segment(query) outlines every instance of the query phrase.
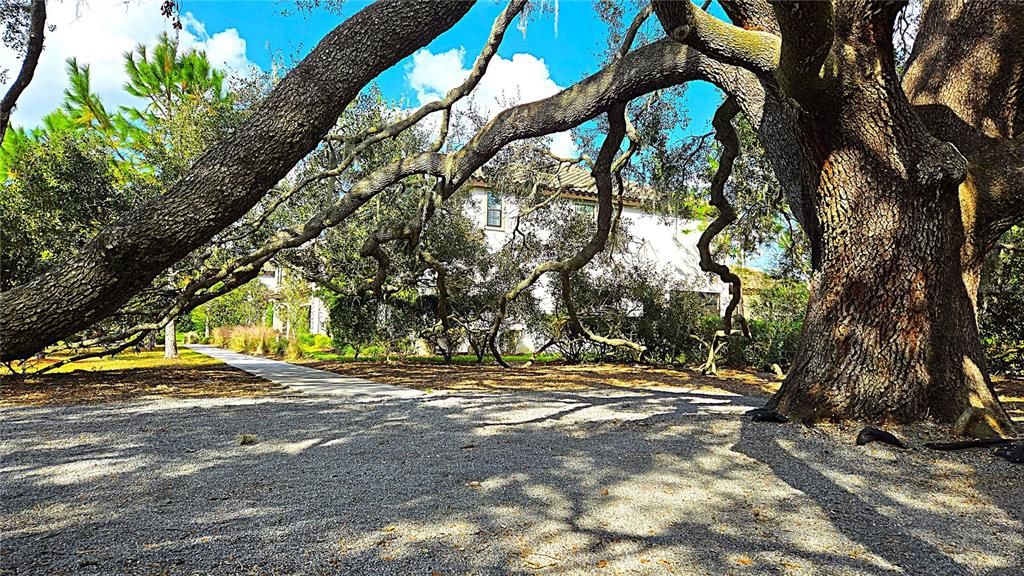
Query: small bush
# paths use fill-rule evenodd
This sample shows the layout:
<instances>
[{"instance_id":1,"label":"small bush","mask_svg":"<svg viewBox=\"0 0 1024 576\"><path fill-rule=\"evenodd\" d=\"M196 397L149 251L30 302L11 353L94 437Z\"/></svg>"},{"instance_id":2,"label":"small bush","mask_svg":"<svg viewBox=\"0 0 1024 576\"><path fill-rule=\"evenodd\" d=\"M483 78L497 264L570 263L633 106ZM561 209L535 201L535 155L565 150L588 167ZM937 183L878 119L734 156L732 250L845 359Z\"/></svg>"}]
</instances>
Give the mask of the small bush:
<instances>
[{"instance_id":1,"label":"small bush","mask_svg":"<svg viewBox=\"0 0 1024 576\"><path fill-rule=\"evenodd\" d=\"M210 344L219 347L227 347L232 333L232 327L224 326L215 328L211 333Z\"/></svg>"},{"instance_id":2,"label":"small bush","mask_svg":"<svg viewBox=\"0 0 1024 576\"><path fill-rule=\"evenodd\" d=\"M287 341L285 352L285 358L289 360L298 360L307 357L307 351L301 343L299 338L293 338Z\"/></svg>"},{"instance_id":3,"label":"small bush","mask_svg":"<svg viewBox=\"0 0 1024 576\"><path fill-rule=\"evenodd\" d=\"M213 345L223 347L237 352L258 355L280 355L286 345L273 329L263 326L234 326L232 327L219 327L214 330L210 340Z\"/></svg>"},{"instance_id":4,"label":"small bush","mask_svg":"<svg viewBox=\"0 0 1024 576\"><path fill-rule=\"evenodd\" d=\"M274 339L266 343L267 349L265 354L269 356L282 356L285 352L287 345L287 341L279 336Z\"/></svg>"}]
</instances>

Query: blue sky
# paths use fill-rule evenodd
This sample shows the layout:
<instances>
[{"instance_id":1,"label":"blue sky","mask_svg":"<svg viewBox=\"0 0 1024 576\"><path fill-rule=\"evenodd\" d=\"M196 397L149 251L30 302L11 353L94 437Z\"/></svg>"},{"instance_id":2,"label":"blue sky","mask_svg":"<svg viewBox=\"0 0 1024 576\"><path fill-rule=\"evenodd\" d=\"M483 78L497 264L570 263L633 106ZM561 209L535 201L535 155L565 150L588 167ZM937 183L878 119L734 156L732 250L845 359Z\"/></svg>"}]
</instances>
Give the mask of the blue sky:
<instances>
[{"instance_id":1,"label":"blue sky","mask_svg":"<svg viewBox=\"0 0 1024 576\"><path fill-rule=\"evenodd\" d=\"M58 29L49 36L35 84L27 91L13 121L19 125L34 125L42 115L58 106L64 85L63 62L70 54L92 65L94 90L110 105L126 104L131 101L119 88L124 79L119 55L139 42L151 43L160 31L169 29L166 21L159 16L159 1L91 0L82 12L74 12L75 1L54 4L49 19ZM183 45L205 49L218 66L241 68L252 64L269 71L273 55L288 59L306 54L328 31L369 2L346 0L341 15L320 11L282 15L293 4L269 0L184 0L185 22ZM525 37L517 28L509 29L499 50L500 61L492 63L493 74L482 83L479 98L496 100L495 94L513 90L524 100L540 98L574 83L599 68L598 54L605 45L606 25L597 17L591 0L560 0L558 31L551 12L530 18ZM386 96L410 107L460 81L459 68L468 69L504 3L482 0L461 21L429 45L416 59L411 57L382 74L377 81ZM705 133L719 96L710 85L693 84L688 91L689 114L693 120L686 133ZM0 66L13 67L14 55L0 54ZM652 19L645 25L660 35L657 22Z\"/></svg>"},{"instance_id":2,"label":"blue sky","mask_svg":"<svg viewBox=\"0 0 1024 576\"><path fill-rule=\"evenodd\" d=\"M249 59L266 70L270 64L272 50L286 55L306 54L335 24L370 3L365 1L346 1L341 16L323 11L281 17L282 4L269 1L256 1L186 0L185 7L212 31L235 27L247 41ZM553 80L564 88L599 69L598 53L605 46L606 26L597 16L591 0L560 0L558 29L556 34L553 14L547 13L528 23L525 36L515 28L506 33L498 54L508 59L515 53L528 53L543 59ZM467 67L485 40L494 19L504 6L503 2L484 0L477 3L463 19L427 47L430 52L439 53L462 46L467 52ZM696 131L703 132L719 100L717 92L707 84L691 87L692 94L689 104ZM386 95L395 98L415 96L405 77L408 60L386 72L377 80ZM653 17L646 25L649 29L661 31Z\"/></svg>"}]
</instances>

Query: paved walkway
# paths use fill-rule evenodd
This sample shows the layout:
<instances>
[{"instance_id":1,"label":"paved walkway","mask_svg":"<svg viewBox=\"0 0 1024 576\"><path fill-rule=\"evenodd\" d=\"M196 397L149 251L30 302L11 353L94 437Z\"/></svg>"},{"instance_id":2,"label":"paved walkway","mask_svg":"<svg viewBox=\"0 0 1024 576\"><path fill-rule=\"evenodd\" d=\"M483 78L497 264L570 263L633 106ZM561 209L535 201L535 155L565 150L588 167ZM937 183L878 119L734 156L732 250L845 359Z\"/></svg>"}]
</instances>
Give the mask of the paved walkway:
<instances>
[{"instance_id":1,"label":"paved walkway","mask_svg":"<svg viewBox=\"0 0 1024 576\"><path fill-rule=\"evenodd\" d=\"M417 397L423 395L420 391L353 377L349 377L330 372L270 359L242 354L212 346L195 344L186 346L199 353L212 357L229 365L278 384L309 394L346 396L358 401L375 401L384 399Z\"/></svg>"}]
</instances>

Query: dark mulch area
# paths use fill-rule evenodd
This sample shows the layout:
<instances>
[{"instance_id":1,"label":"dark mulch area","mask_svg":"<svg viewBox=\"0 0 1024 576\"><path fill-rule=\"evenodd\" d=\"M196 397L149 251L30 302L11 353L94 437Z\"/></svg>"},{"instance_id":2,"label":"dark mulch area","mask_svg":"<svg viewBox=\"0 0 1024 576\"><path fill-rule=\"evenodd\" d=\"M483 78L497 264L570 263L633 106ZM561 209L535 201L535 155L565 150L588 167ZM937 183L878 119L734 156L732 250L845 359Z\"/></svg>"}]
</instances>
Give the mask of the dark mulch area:
<instances>
[{"instance_id":1,"label":"dark mulch area","mask_svg":"<svg viewBox=\"0 0 1024 576\"><path fill-rule=\"evenodd\" d=\"M46 374L21 378L12 376L0 376L0 406L23 405L89 404L159 397L190 398L213 397L258 397L276 393L281 387L240 370L222 364L216 365L157 367L94 371L81 370L69 373Z\"/></svg>"},{"instance_id":2,"label":"dark mulch area","mask_svg":"<svg viewBox=\"0 0 1024 576\"><path fill-rule=\"evenodd\" d=\"M496 365L459 365L451 366L398 360L390 363L371 361L328 361L312 362L305 365L349 376L356 376L380 382L418 389L492 391L537 390L543 391L606 388L642 388L677 387L699 390L726 391L748 396L767 396L777 389L778 384L770 379L754 372L734 370L721 370L718 376L705 376L695 371L632 365L560 365L546 364L506 369Z\"/></svg>"}]
</instances>

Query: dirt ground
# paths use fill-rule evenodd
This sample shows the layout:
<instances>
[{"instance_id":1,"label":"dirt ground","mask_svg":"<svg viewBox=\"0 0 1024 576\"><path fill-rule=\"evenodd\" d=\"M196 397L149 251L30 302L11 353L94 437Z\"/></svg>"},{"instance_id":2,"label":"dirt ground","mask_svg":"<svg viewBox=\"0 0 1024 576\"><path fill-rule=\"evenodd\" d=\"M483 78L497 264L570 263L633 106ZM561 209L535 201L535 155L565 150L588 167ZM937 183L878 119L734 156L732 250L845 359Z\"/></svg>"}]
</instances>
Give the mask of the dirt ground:
<instances>
[{"instance_id":1,"label":"dirt ground","mask_svg":"<svg viewBox=\"0 0 1024 576\"><path fill-rule=\"evenodd\" d=\"M727 392L764 398L777 390L779 383L770 374L737 370L721 370L718 376L706 376L691 370L642 366L610 365L567 365L547 364L505 369L495 365L458 364L454 366L397 359L390 363L375 361L314 361L304 365L343 374L421 390L448 391L573 391L608 388L683 389L693 391ZM0 406L20 405L87 404L159 397L256 397L279 393L283 389L271 383L189 350L183 350L178 360L165 360L160 352L118 355L112 358L85 362L65 367L72 371L19 378L0 376ZM1024 422L1024 378L997 377L993 384L1014 420Z\"/></svg>"},{"instance_id":2,"label":"dirt ground","mask_svg":"<svg viewBox=\"0 0 1024 576\"><path fill-rule=\"evenodd\" d=\"M446 365L399 360L389 363L374 361L328 361L310 362L305 365L341 374L423 390L478 391L512 391L516 390L567 391L615 387L620 388L681 388L689 390L729 392L750 396L770 396L781 384L770 374L751 371L723 369L717 376L707 376L691 370L642 366L610 365L582 365L574 366L550 364L504 369L495 365ZM994 383L997 392L1014 420L1024 423L1024 378L996 377Z\"/></svg>"},{"instance_id":3,"label":"dirt ground","mask_svg":"<svg viewBox=\"0 0 1024 576\"><path fill-rule=\"evenodd\" d=\"M994 386L997 393L1013 419L1018 422L1024 422L1024 378L994 378Z\"/></svg>"},{"instance_id":4,"label":"dirt ground","mask_svg":"<svg viewBox=\"0 0 1024 576\"><path fill-rule=\"evenodd\" d=\"M628 365L557 365L549 364L507 369L494 365L459 365L451 366L403 361L389 363L367 362L324 361L307 363L307 366L338 373L421 390L496 391L530 390L541 391L571 391L598 388L683 388L689 390L724 391L756 396L771 395L779 385L768 376L746 371L724 370L717 376L705 376L696 371Z\"/></svg>"}]
</instances>

